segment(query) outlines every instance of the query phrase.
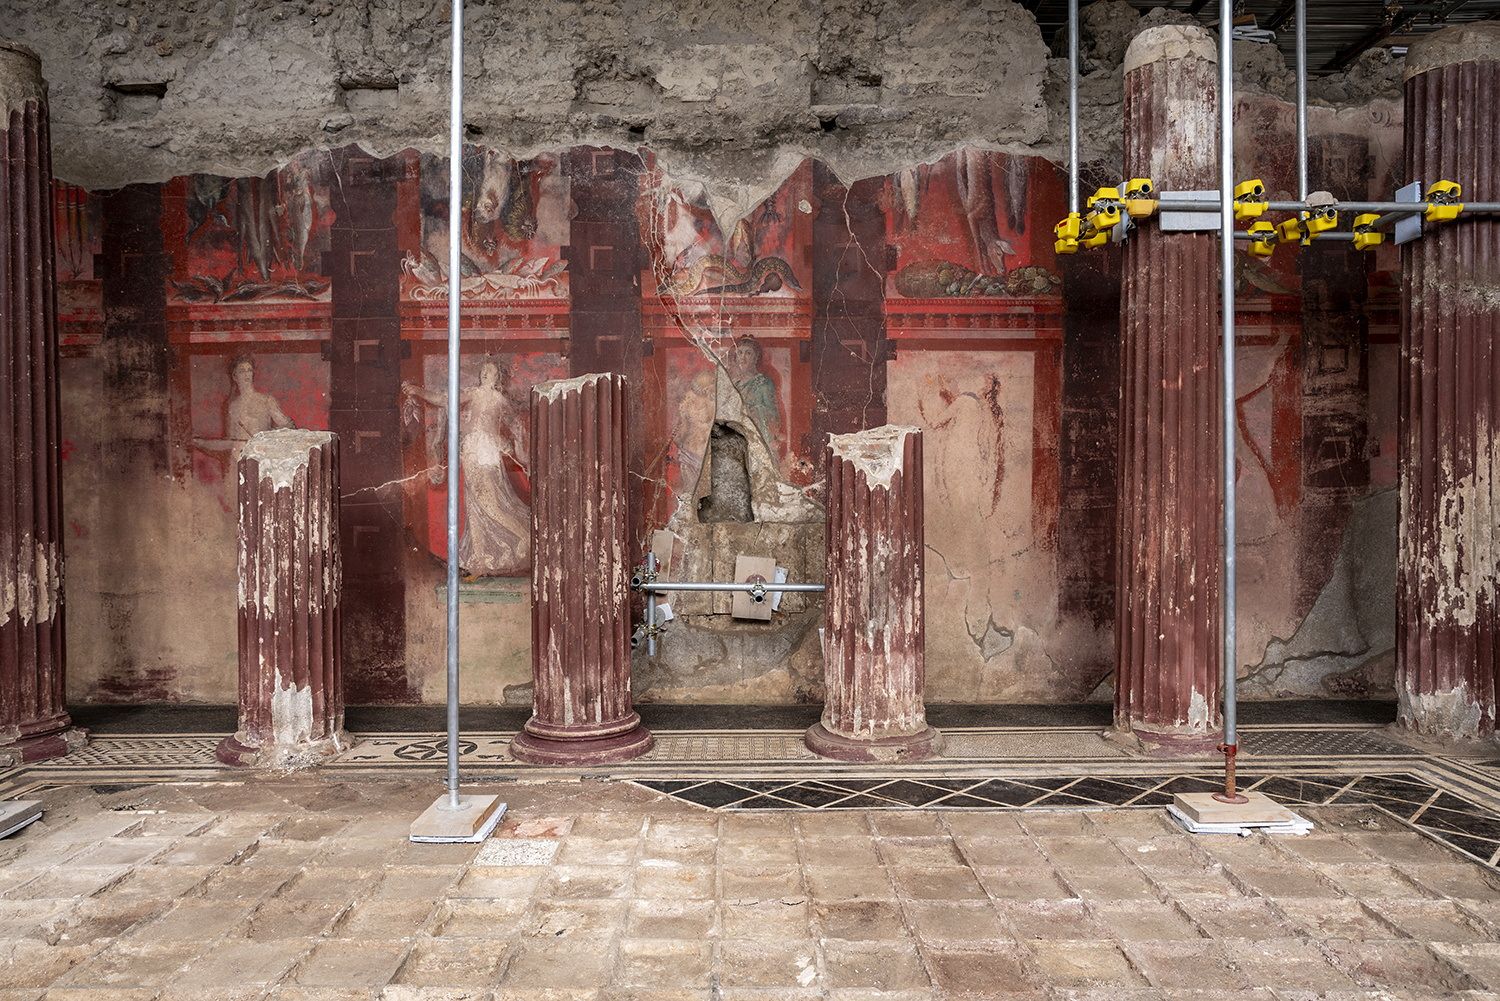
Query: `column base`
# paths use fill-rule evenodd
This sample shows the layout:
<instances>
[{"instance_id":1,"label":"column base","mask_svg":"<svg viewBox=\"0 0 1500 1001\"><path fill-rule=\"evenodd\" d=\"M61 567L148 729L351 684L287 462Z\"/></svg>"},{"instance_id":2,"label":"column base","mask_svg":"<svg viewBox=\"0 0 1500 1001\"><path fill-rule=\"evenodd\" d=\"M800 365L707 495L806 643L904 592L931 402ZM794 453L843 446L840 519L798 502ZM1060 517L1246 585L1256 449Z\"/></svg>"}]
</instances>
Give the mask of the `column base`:
<instances>
[{"instance_id":1,"label":"column base","mask_svg":"<svg viewBox=\"0 0 1500 1001\"><path fill-rule=\"evenodd\" d=\"M853 738L834 732L821 721L809 728L804 737L804 744L816 754L832 759L851 762L889 763L925 760L940 754L943 741L940 732L928 725L916 733L871 739Z\"/></svg>"},{"instance_id":2,"label":"column base","mask_svg":"<svg viewBox=\"0 0 1500 1001\"><path fill-rule=\"evenodd\" d=\"M23 728L21 735L14 739L0 744L0 766L13 767L63 756L83 748L88 744L87 730L71 726L71 719L65 713L59 722L47 725Z\"/></svg>"},{"instance_id":3,"label":"column base","mask_svg":"<svg viewBox=\"0 0 1500 1001\"><path fill-rule=\"evenodd\" d=\"M1222 730L1206 732L1154 728L1142 723L1131 724L1127 721L1117 721L1114 728L1104 732L1105 738L1150 756L1171 757L1201 756L1217 754L1217 749L1224 739Z\"/></svg>"},{"instance_id":4,"label":"column base","mask_svg":"<svg viewBox=\"0 0 1500 1001\"><path fill-rule=\"evenodd\" d=\"M341 730L331 737L289 745L258 744L241 732L225 737L216 749L215 756L223 764L238 767L262 768L283 771L292 771L314 767L349 749L354 744L345 731Z\"/></svg>"},{"instance_id":5,"label":"column base","mask_svg":"<svg viewBox=\"0 0 1500 1001\"><path fill-rule=\"evenodd\" d=\"M515 760L531 764L554 765L594 765L616 763L633 759L647 753L654 745L654 736L640 724L638 715L632 713L633 724L623 730L618 727L606 727L603 734L596 728L578 730L571 732L537 723L534 717L511 741L510 754Z\"/></svg>"}]
</instances>

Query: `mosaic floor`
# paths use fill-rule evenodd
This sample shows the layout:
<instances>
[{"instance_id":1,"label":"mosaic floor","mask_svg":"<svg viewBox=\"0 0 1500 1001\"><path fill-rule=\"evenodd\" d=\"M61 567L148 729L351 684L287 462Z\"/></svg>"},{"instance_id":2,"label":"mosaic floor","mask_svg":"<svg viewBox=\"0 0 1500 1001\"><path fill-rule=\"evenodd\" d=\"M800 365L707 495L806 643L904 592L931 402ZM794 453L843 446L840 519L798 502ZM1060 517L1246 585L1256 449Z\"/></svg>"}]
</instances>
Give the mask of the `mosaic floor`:
<instances>
[{"instance_id":1,"label":"mosaic floor","mask_svg":"<svg viewBox=\"0 0 1500 1001\"><path fill-rule=\"evenodd\" d=\"M633 782L699 808L731 811L889 809L980 809L1154 807L1169 801L1173 792L1217 788L1217 761L1143 759L1088 726L948 727L944 757L938 760L904 765L848 765L818 759L803 747L801 729L656 730L656 749L637 761L600 770L538 769L509 758L510 731L467 732L460 746L465 779L480 782L588 777ZM1242 728L1241 784L1266 792L1293 807L1367 805L1476 860L1500 867L1500 748L1494 759L1440 755L1401 743L1386 727L1370 723L1254 725ZM97 733L87 748L65 759L0 772L0 796L17 796L57 786L121 787L128 784L221 778L238 774L220 765L212 754L222 734ZM369 733L322 770L337 778L409 778L441 775L446 739L430 732Z\"/></svg>"}]
</instances>

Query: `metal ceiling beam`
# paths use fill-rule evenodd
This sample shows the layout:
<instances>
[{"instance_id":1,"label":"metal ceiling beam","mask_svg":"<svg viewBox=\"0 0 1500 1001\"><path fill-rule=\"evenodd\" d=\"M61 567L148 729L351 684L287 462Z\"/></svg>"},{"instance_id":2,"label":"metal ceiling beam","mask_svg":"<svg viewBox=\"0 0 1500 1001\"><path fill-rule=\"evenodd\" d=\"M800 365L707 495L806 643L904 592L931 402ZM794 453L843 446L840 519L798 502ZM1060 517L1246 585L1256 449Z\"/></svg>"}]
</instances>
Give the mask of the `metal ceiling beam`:
<instances>
[{"instance_id":1,"label":"metal ceiling beam","mask_svg":"<svg viewBox=\"0 0 1500 1001\"><path fill-rule=\"evenodd\" d=\"M1397 5L1394 15L1381 24L1373 27L1353 43L1338 51L1333 58L1323 67L1325 71L1336 71L1344 69L1364 52L1390 36L1405 31L1420 15L1427 13L1433 22L1441 22L1467 4L1468 0L1450 0L1445 4Z\"/></svg>"},{"instance_id":2,"label":"metal ceiling beam","mask_svg":"<svg viewBox=\"0 0 1500 1001\"><path fill-rule=\"evenodd\" d=\"M1296 0L1284 0L1280 7L1268 18L1263 26L1266 29L1274 32L1280 29L1291 17L1295 10Z\"/></svg>"}]
</instances>

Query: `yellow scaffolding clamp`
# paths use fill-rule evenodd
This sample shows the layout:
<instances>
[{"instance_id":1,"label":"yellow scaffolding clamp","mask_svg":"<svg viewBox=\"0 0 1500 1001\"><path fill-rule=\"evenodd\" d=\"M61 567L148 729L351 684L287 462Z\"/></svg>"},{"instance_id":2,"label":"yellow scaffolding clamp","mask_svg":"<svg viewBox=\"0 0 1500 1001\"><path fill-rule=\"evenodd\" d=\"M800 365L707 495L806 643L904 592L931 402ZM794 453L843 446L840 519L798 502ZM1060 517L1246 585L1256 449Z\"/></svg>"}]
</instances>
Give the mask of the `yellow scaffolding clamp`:
<instances>
[{"instance_id":1,"label":"yellow scaffolding clamp","mask_svg":"<svg viewBox=\"0 0 1500 1001\"><path fill-rule=\"evenodd\" d=\"M1365 213L1356 216L1353 223L1353 248L1361 251L1372 250L1384 242L1385 234L1374 228L1376 221L1381 217L1376 213Z\"/></svg>"},{"instance_id":2,"label":"yellow scaffolding clamp","mask_svg":"<svg viewBox=\"0 0 1500 1001\"><path fill-rule=\"evenodd\" d=\"M1121 222L1121 202L1119 189L1114 187L1100 187L1087 201L1088 214L1086 222L1098 233L1106 233ZM1085 239L1084 246L1098 246L1105 242L1093 243Z\"/></svg>"},{"instance_id":3,"label":"yellow scaffolding clamp","mask_svg":"<svg viewBox=\"0 0 1500 1001\"><path fill-rule=\"evenodd\" d=\"M1303 225L1303 220L1299 215L1285 220L1276 226L1279 242L1284 243L1298 242L1305 245L1307 238Z\"/></svg>"},{"instance_id":4,"label":"yellow scaffolding clamp","mask_svg":"<svg viewBox=\"0 0 1500 1001\"><path fill-rule=\"evenodd\" d=\"M1079 240L1079 246L1085 249L1095 249L1104 246L1109 242L1110 234L1109 230L1097 230Z\"/></svg>"},{"instance_id":5,"label":"yellow scaffolding clamp","mask_svg":"<svg viewBox=\"0 0 1500 1001\"><path fill-rule=\"evenodd\" d=\"M1241 182L1234 189L1234 217L1237 222L1243 222L1257 218L1268 209L1265 186L1262 180L1257 178Z\"/></svg>"},{"instance_id":6,"label":"yellow scaffolding clamp","mask_svg":"<svg viewBox=\"0 0 1500 1001\"><path fill-rule=\"evenodd\" d=\"M1463 209L1461 185L1451 181L1441 180L1429 186L1426 192L1426 197L1429 204L1424 215L1426 220L1433 223L1446 222L1456 219Z\"/></svg>"},{"instance_id":7,"label":"yellow scaffolding clamp","mask_svg":"<svg viewBox=\"0 0 1500 1001\"><path fill-rule=\"evenodd\" d=\"M1338 212L1332 205L1316 207L1305 213L1304 217L1307 239L1304 240L1304 245L1312 238L1321 233L1336 230L1338 223Z\"/></svg>"},{"instance_id":8,"label":"yellow scaffolding clamp","mask_svg":"<svg viewBox=\"0 0 1500 1001\"><path fill-rule=\"evenodd\" d=\"M1278 245L1278 234L1277 227L1269 221L1262 220L1253 223L1247 228L1250 238L1247 248L1248 252L1253 256L1261 258L1270 258Z\"/></svg>"},{"instance_id":9,"label":"yellow scaffolding clamp","mask_svg":"<svg viewBox=\"0 0 1500 1001\"><path fill-rule=\"evenodd\" d=\"M1125 212L1133 219L1150 217L1156 210L1155 188L1151 178L1131 178L1122 185Z\"/></svg>"},{"instance_id":10,"label":"yellow scaffolding clamp","mask_svg":"<svg viewBox=\"0 0 1500 1001\"><path fill-rule=\"evenodd\" d=\"M1079 213L1074 212L1068 214L1065 218L1055 225L1054 231L1056 238L1054 251L1058 254L1075 254L1078 250L1082 221Z\"/></svg>"}]
</instances>

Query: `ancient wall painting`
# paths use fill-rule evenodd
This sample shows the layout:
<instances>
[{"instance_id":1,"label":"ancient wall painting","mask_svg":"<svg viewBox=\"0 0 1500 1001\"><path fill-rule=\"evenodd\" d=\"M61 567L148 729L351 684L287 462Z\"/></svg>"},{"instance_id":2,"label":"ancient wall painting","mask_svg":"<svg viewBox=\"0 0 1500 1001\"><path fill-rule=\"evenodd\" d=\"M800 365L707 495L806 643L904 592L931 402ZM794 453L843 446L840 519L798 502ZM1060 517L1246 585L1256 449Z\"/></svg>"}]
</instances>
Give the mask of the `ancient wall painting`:
<instances>
[{"instance_id":1,"label":"ancient wall painting","mask_svg":"<svg viewBox=\"0 0 1500 1001\"><path fill-rule=\"evenodd\" d=\"M463 152L460 423L447 427L447 163L411 149L385 158L350 149L309 152L258 178L185 177L105 194L56 189L70 550L70 639L91 666L73 673L75 701L232 700L234 691L232 456L250 432L284 424L337 431L343 444L347 684L351 703L441 700L448 440L459 436L464 689L475 702L527 702L530 503L528 397L533 385L594 370L623 371L631 382L635 533L671 532L675 576L727 580L738 556L772 557L797 580L822 580L825 435L893 421L926 432L929 700L1068 700L1107 697L1111 680L1111 481L1104 474L1116 430L1077 420L1109 409L1117 391L1107 274L1070 302L1050 232L1064 199L1064 174L1043 160L969 148L877 178L849 179L808 160L750 204L661 168L650 153L575 147L520 159L473 143ZM1351 276L1332 271L1307 284L1292 261L1240 266L1242 366L1238 395L1246 691L1259 696L1381 692L1385 592L1371 538L1385 539L1393 471L1394 345L1385 257L1369 266L1370 301L1344 302ZM768 624L733 621L727 601L700 594L673 603L680 616L656 660L636 659L639 700L814 701L821 697L818 599L791 595ZM1371 154L1340 139L1325 155L1352 164ZM1085 576L1092 605L1064 597ZM144 499L128 508L108 502L121 489ZM1105 528L1084 538L1078 517Z\"/></svg>"}]
</instances>

